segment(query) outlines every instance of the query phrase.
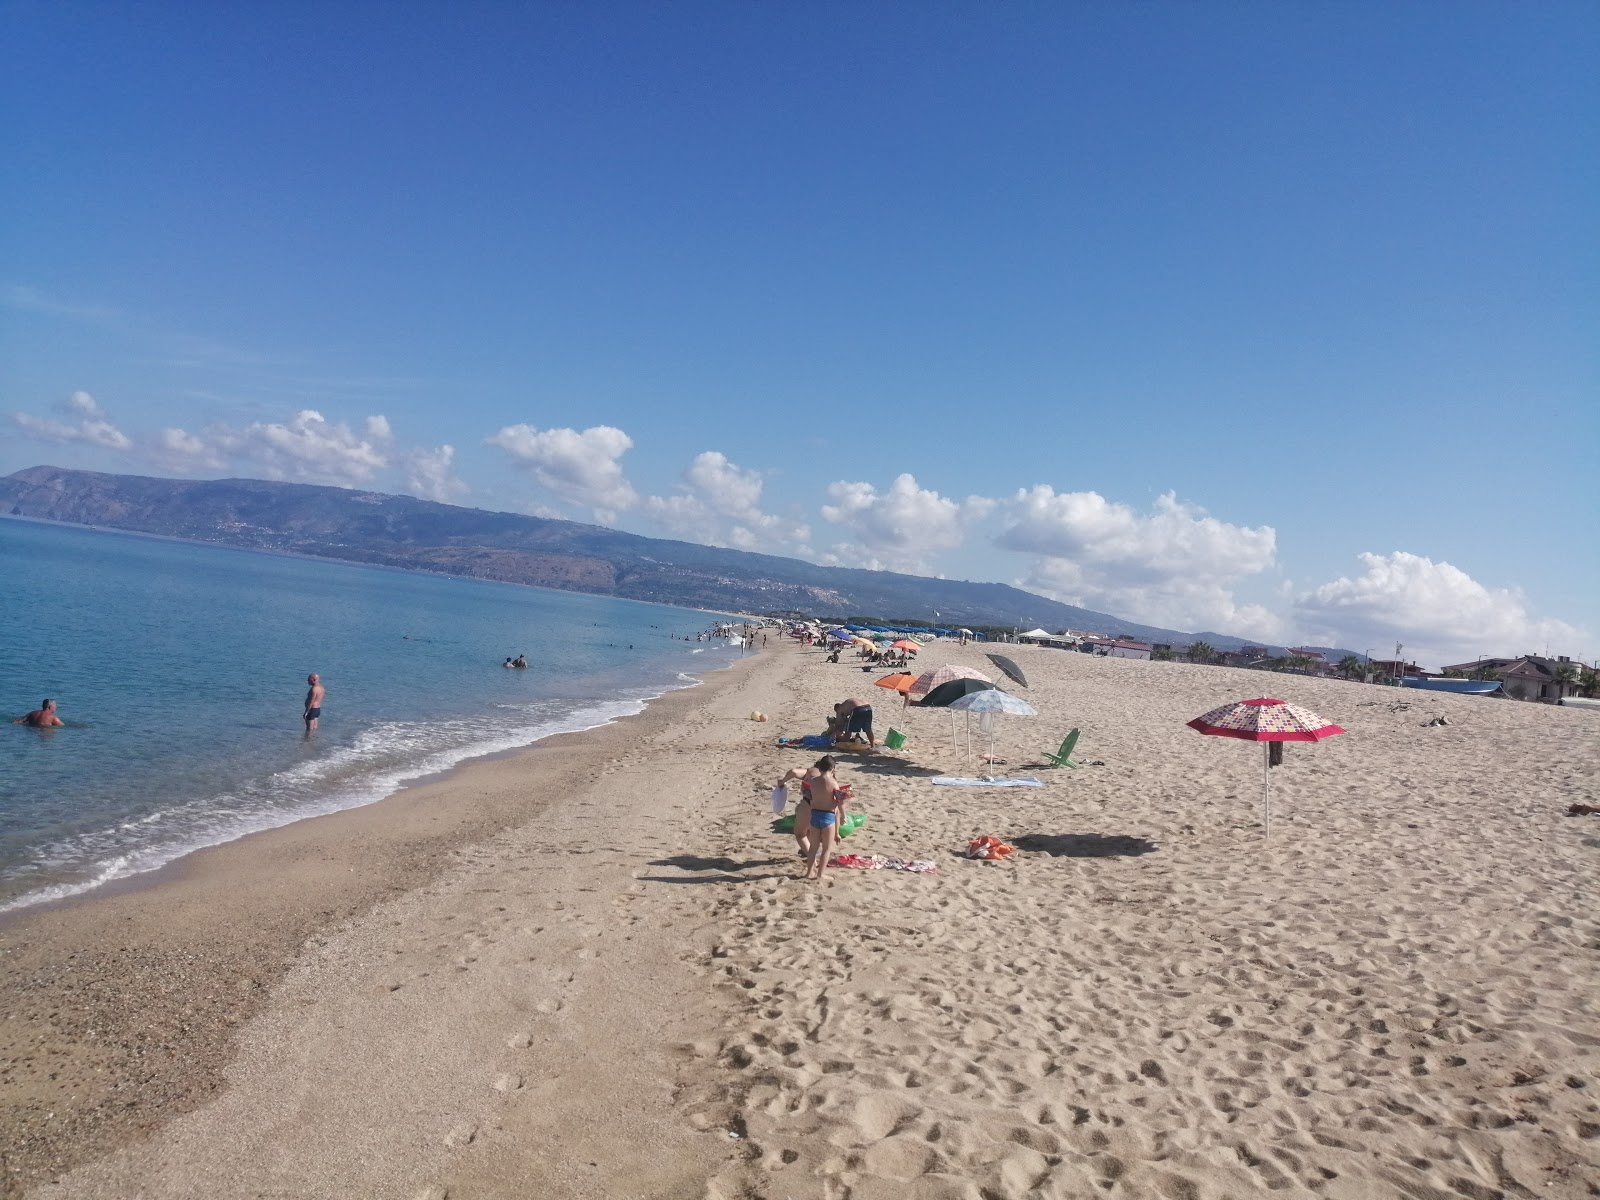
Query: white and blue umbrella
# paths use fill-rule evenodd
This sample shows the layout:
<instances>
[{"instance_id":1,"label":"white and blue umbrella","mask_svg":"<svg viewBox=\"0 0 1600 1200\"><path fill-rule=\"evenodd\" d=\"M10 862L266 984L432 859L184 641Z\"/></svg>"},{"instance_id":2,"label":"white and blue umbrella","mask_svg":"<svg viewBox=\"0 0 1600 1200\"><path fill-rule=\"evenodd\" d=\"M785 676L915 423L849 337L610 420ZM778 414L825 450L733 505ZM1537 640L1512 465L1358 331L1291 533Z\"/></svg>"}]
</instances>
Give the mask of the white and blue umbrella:
<instances>
[{"instance_id":1,"label":"white and blue umbrella","mask_svg":"<svg viewBox=\"0 0 1600 1200\"><path fill-rule=\"evenodd\" d=\"M1031 717L1037 715L1037 710L1024 700L1001 690L993 688L974 692L952 701L947 707L986 714L1000 713L1007 715Z\"/></svg>"},{"instance_id":2,"label":"white and blue umbrella","mask_svg":"<svg viewBox=\"0 0 1600 1200\"><path fill-rule=\"evenodd\" d=\"M990 689L974 692L952 701L947 707L981 714L980 729L990 733L989 757L992 767L994 744L994 730L993 719L995 714L1030 717L1037 715L1037 710L1025 701L998 689Z\"/></svg>"}]
</instances>

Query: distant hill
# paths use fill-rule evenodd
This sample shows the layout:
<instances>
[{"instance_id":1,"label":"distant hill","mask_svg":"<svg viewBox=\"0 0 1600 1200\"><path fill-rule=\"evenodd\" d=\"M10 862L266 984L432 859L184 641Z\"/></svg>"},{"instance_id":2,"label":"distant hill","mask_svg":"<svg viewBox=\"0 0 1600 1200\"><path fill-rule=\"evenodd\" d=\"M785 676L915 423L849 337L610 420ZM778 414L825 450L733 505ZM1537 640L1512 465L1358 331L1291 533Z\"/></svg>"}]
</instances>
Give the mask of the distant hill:
<instances>
[{"instance_id":1,"label":"distant hill","mask_svg":"<svg viewBox=\"0 0 1600 1200\"><path fill-rule=\"evenodd\" d=\"M647 537L591 525L447 505L408 497L340 488L244 479L197 481L107 474L38 466L0 479L0 513L258 549L301 554L719 610L821 614L874 614L893 619L924 619L948 626L984 625L1072 628L1179 645L1198 635L1150 626L1054 601L1007 585L920 577L888 572L820 566L799 560ZM1244 639L1208 632L1202 638L1221 650L1246 645Z\"/></svg>"}]
</instances>

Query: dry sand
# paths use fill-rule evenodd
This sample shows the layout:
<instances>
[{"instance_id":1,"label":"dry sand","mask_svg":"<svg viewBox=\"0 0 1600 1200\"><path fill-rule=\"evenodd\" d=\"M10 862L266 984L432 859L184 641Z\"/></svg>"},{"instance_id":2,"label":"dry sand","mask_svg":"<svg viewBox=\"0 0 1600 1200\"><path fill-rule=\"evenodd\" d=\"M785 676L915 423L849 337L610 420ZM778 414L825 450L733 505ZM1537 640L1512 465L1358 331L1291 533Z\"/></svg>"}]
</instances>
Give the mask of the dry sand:
<instances>
[{"instance_id":1,"label":"dry sand","mask_svg":"<svg viewBox=\"0 0 1600 1200\"><path fill-rule=\"evenodd\" d=\"M1600 721L1595 713L1203 667L1122 661L1015 647L1042 717L1001 726L1010 771L1046 780L1039 790L938 788L930 774L976 772L950 744L945 714L896 711L880 692L877 721L914 734L903 753L851 756L843 771L871 820L850 848L937 860L938 875L835 871L825 889L800 883L789 837L769 832L765 793L781 770L812 757L773 746L776 734L812 732L833 699L870 692L870 675L788 649L573 745L471 768L356 815L373 855L432 808L489 804L496 817L448 854L378 872L393 897L354 893L315 930L286 971L265 974L225 1069L169 1059L185 1113L153 1129L161 1097L145 1102L143 1126L101 1122L102 1135L42 1138L63 1163L120 1147L29 1192L40 1197L829 1197L1351 1197L1600 1196L1600 1036L1592 882L1600 851L1600 818L1567 818L1568 803L1599 803ZM1272 836L1260 828L1261 748L1193 733L1182 722L1219 703L1264 693L1307 705L1350 731L1317 745L1291 745L1273 780ZM179 882L74 907L30 926L35 970L87 928L83 912L120 913L123 929L158 942L161 912L178 912ZM85 1063L82 1026L59 1023L74 993L39 985L32 1018L65 1063ZM1084 729L1078 771L1030 768L1073 725ZM336 819L304 824L285 865L335 848ZM1006 863L969 862L953 852L984 832L1021 847ZM213 930L247 926L248 905L212 891ZM216 862L260 863L271 835L219 850ZM987 667L977 648L931 648L923 657Z\"/></svg>"}]
</instances>

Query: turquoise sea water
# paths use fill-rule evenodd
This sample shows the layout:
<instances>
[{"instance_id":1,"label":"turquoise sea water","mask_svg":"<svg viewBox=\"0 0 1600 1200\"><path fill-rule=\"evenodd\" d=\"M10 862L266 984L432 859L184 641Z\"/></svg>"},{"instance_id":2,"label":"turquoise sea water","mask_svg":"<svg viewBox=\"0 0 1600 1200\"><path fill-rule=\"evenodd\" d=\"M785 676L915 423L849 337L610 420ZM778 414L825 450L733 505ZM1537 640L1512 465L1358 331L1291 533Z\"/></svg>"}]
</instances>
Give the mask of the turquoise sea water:
<instances>
[{"instance_id":1,"label":"turquoise sea water","mask_svg":"<svg viewBox=\"0 0 1600 1200\"><path fill-rule=\"evenodd\" d=\"M619 600L0 519L0 890L0 910L83 891L102 882L154 869L186 852L304 817L370 803L409 781L475 757L615 720L739 654L726 643L691 640L716 619L704 613ZM307 739L301 718L307 673L318 672L328 690L319 732ZM9 724L49 695L68 727L45 731ZM504 658L526 652L529 670L503 670Z\"/></svg>"}]
</instances>

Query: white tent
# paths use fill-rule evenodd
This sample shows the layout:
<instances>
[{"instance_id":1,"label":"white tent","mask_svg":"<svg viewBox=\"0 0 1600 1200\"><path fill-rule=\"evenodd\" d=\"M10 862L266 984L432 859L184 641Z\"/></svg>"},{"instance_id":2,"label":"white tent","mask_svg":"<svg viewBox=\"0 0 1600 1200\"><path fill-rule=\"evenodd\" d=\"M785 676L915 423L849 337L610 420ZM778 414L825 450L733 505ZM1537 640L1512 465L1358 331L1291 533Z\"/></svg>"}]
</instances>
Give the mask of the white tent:
<instances>
[{"instance_id":1,"label":"white tent","mask_svg":"<svg viewBox=\"0 0 1600 1200\"><path fill-rule=\"evenodd\" d=\"M1030 631L1018 634L1018 640L1059 640L1059 636L1050 633L1041 628L1037 628Z\"/></svg>"}]
</instances>

